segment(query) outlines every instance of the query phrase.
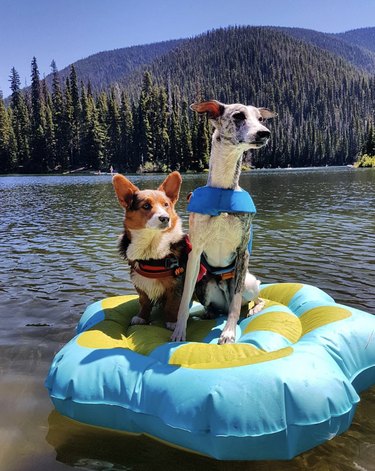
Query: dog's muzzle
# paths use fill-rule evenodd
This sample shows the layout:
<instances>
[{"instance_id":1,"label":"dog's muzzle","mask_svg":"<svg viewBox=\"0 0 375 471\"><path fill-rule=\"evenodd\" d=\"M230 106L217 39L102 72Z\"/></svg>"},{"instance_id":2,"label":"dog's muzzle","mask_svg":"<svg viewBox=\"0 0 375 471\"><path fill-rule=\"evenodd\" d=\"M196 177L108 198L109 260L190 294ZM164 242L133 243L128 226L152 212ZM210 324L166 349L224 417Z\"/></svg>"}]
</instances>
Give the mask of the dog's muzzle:
<instances>
[{"instance_id":1,"label":"dog's muzzle","mask_svg":"<svg viewBox=\"0 0 375 471\"><path fill-rule=\"evenodd\" d=\"M252 144L258 146L256 147L261 147L265 145L268 141L271 135L271 132L267 130L257 131L255 138L255 141L250 144Z\"/></svg>"},{"instance_id":2,"label":"dog's muzzle","mask_svg":"<svg viewBox=\"0 0 375 471\"><path fill-rule=\"evenodd\" d=\"M167 216L161 216L158 218L160 222L159 223L159 227L163 229L165 229L169 227L170 223L170 218Z\"/></svg>"},{"instance_id":3,"label":"dog's muzzle","mask_svg":"<svg viewBox=\"0 0 375 471\"><path fill-rule=\"evenodd\" d=\"M261 130L256 133L256 142L261 142L266 141L270 138L271 134L271 132L267 130Z\"/></svg>"}]
</instances>

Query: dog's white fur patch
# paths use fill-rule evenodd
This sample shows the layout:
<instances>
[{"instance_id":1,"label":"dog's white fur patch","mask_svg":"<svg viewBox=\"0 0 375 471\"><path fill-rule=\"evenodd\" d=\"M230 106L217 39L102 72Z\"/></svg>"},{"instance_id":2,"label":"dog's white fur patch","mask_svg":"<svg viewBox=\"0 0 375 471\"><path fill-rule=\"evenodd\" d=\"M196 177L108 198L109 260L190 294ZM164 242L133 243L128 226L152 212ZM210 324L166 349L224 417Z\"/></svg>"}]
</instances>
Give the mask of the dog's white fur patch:
<instances>
[{"instance_id":1,"label":"dog's white fur patch","mask_svg":"<svg viewBox=\"0 0 375 471\"><path fill-rule=\"evenodd\" d=\"M178 220L173 231L168 231L166 230L162 231L159 229L146 228L134 230L130 230L131 237L131 241L127 250L127 258L130 260L136 260L159 259L166 257L170 252L170 245L177 242L182 239L183 233L180 219Z\"/></svg>"},{"instance_id":2,"label":"dog's white fur patch","mask_svg":"<svg viewBox=\"0 0 375 471\"><path fill-rule=\"evenodd\" d=\"M159 205L156 206L157 209L151 218L147 221L146 228L153 229L159 229L169 227L169 223L166 227L164 224L160 219L161 218L168 218L169 220L169 214Z\"/></svg>"},{"instance_id":3,"label":"dog's white fur patch","mask_svg":"<svg viewBox=\"0 0 375 471\"><path fill-rule=\"evenodd\" d=\"M238 217L224 213L216 217L195 213L190 216L190 236L193 247L202 248L206 256L206 259L209 264L216 267L224 267L230 264L236 258L236 248L240 245L242 237L242 224Z\"/></svg>"},{"instance_id":4,"label":"dog's white fur patch","mask_svg":"<svg viewBox=\"0 0 375 471\"><path fill-rule=\"evenodd\" d=\"M165 287L159 280L147 278L135 272L132 275L132 280L134 284L148 296L151 301L156 301L165 294Z\"/></svg>"},{"instance_id":5,"label":"dog's white fur patch","mask_svg":"<svg viewBox=\"0 0 375 471\"><path fill-rule=\"evenodd\" d=\"M131 238L131 242L127 250L127 258L130 260L162 259L170 254L170 248L171 244L179 242L183 236L182 225L179 219L172 231L146 228L137 230L130 230ZM135 272L132 275L132 281L137 287L146 293L150 300L155 301L159 299L165 292L165 286L159 280L147 278Z\"/></svg>"},{"instance_id":6,"label":"dog's white fur patch","mask_svg":"<svg viewBox=\"0 0 375 471\"><path fill-rule=\"evenodd\" d=\"M215 144L215 140L213 140L212 147L215 151L214 157L211 158L210 163L210 171L207 184L208 186L220 188L230 188L233 184L233 177L234 169L238 160L238 153L237 149L233 149L233 145L224 143L220 145ZM247 150L248 146L243 145L243 151ZM234 189L239 189L239 185Z\"/></svg>"},{"instance_id":7,"label":"dog's white fur patch","mask_svg":"<svg viewBox=\"0 0 375 471\"><path fill-rule=\"evenodd\" d=\"M131 320L130 325L143 325L147 323L146 320L138 316L133 316Z\"/></svg>"}]
</instances>

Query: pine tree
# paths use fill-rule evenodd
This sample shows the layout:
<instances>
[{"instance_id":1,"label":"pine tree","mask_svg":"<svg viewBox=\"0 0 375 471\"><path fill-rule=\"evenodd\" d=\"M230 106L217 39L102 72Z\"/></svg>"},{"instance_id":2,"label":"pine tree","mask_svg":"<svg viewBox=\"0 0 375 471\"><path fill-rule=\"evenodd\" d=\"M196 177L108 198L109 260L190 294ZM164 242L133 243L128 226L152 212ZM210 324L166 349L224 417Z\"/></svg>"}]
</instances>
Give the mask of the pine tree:
<instances>
[{"instance_id":1,"label":"pine tree","mask_svg":"<svg viewBox=\"0 0 375 471\"><path fill-rule=\"evenodd\" d=\"M171 95L169 115L169 134L170 138L169 155L168 165L171 170L179 170L181 165L182 158L181 139L181 133L180 112L177 95L179 95L179 90L176 89L174 94Z\"/></svg>"},{"instance_id":2,"label":"pine tree","mask_svg":"<svg viewBox=\"0 0 375 471\"><path fill-rule=\"evenodd\" d=\"M135 171L136 169L134 164L133 131L134 127L133 120L133 116L128 96L123 92L121 96L120 121L120 159L117 170Z\"/></svg>"},{"instance_id":3,"label":"pine tree","mask_svg":"<svg viewBox=\"0 0 375 471\"><path fill-rule=\"evenodd\" d=\"M64 104L63 108L64 110L64 114L63 118L65 125L65 133L64 138L67 145L68 157L68 167L71 168L75 166L75 151L74 134L73 111L70 83L69 77L67 77L65 83L64 100Z\"/></svg>"},{"instance_id":4,"label":"pine tree","mask_svg":"<svg viewBox=\"0 0 375 471\"><path fill-rule=\"evenodd\" d=\"M108 96L107 103L108 108L107 127L107 132L108 140L107 151L109 163L115 168L119 168L121 161L121 127L119 107L118 105L114 88L112 88Z\"/></svg>"},{"instance_id":5,"label":"pine tree","mask_svg":"<svg viewBox=\"0 0 375 471\"><path fill-rule=\"evenodd\" d=\"M30 121L29 114L24 97L23 96L20 87L20 79L18 73L13 66L11 71L10 80L10 87L12 92L10 101L11 117L12 128L14 137L14 145L17 157L18 170L25 171L29 168L30 152L30 146L29 142L30 134Z\"/></svg>"},{"instance_id":6,"label":"pine tree","mask_svg":"<svg viewBox=\"0 0 375 471\"><path fill-rule=\"evenodd\" d=\"M193 158L192 142L192 138L190 125L188 111L188 105L186 99L182 103L181 133L181 145L182 149L181 162L181 170L185 171L189 168Z\"/></svg>"},{"instance_id":7,"label":"pine tree","mask_svg":"<svg viewBox=\"0 0 375 471\"><path fill-rule=\"evenodd\" d=\"M209 154L210 144L208 122L207 117L199 115L196 112L194 115L193 134L192 138L193 158L190 167L191 170L197 171L201 171L206 168L208 168Z\"/></svg>"},{"instance_id":8,"label":"pine tree","mask_svg":"<svg viewBox=\"0 0 375 471\"><path fill-rule=\"evenodd\" d=\"M168 124L168 113L167 94L165 88L161 87L155 90L155 95L153 107L154 111L154 121L152 126L153 144L154 145L153 152L155 162L158 169L163 170L165 166L166 156L168 155L170 142L169 143Z\"/></svg>"},{"instance_id":9,"label":"pine tree","mask_svg":"<svg viewBox=\"0 0 375 471\"><path fill-rule=\"evenodd\" d=\"M29 171L36 173L41 173L47 171L47 164L48 152L45 133L46 129L45 106L42 94L41 86L36 58L34 56L31 65L31 135L30 142L31 146Z\"/></svg>"},{"instance_id":10,"label":"pine tree","mask_svg":"<svg viewBox=\"0 0 375 471\"><path fill-rule=\"evenodd\" d=\"M109 117L108 116L108 98L106 92L101 92L97 97L95 101L95 105L97 113L97 119L99 126L100 131L102 138L102 144L106 150L105 157L107 154L107 150L109 147L108 124ZM88 83L88 95L93 96L90 90L90 83Z\"/></svg>"},{"instance_id":11,"label":"pine tree","mask_svg":"<svg viewBox=\"0 0 375 471\"><path fill-rule=\"evenodd\" d=\"M137 167L141 166L142 167L148 162L152 163L154 159L153 152L153 138L150 120L151 116L150 110L153 97L153 91L152 78L150 72L145 72L143 79L143 83L139 101L138 112L138 118L137 127L135 130L135 139L138 144L138 150L135 156L135 163Z\"/></svg>"},{"instance_id":12,"label":"pine tree","mask_svg":"<svg viewBox=\"0 0 375 471\"><path fill-rule=\"evenodd\" d=\"M8 173L14 170L16 165L15 154L14 142L14 138L13 131L11 125L10 117L4 103L2 94L0 91L0 173Z\"/></svg>"},{"instance_id":13,"label":"pine tree","mask_svg":"<svg viewBox=\"0 0 375 471\"><path fill-rule=\"evenodd\" d=\"M84 165L84 156L81 160L80 147L80 130L81 107L80 98L77 75L73 64L70 69L69 80L70 109L69 113L70 117L71 139L71 156L70 158L72 167L79 167Z\"/></svg>"},{"instance_id":14,"label":"pine tree","mask_svg":"<svg viewBox=\"0 0 375 471\"><path fill-rule=\"evenodd\" d=\"M56 141L55 136L55 128L53 120L53 109L52 98L47 87L45 78L42 82L42 94L44 103L45 115L45 142L47 155L46 156L46 162L48 171L52 171L57 169Z\"/></svg>"},{"instance_id":15,"label":"pine tree","mask_svg":"<svg viewBox=\"0 0 375 471\"><path fill-rule=\"evenodd\" d=\"M61 87L59 74L54 59L51 64L52 74L52 119L54 128L56 155L56 169L67 169L69 166L69 133L66 112L64 104L64 99Z\"/></svg>"},{"instance_id":16,"label":"pine tree","mask_svg":"<svg viewBox=\"0 0 375 471\"><path fill-rule=\"evenodd\" d=\"M375 131L374 126L372 122L369 122L367 125L366 139L363 145L361 151L361 155L366 154L370 156L374 156L375 154Z\"/></svg>"},{"instance_id":17,"label":"pine tree","mask_svg":"<svg viewBox=\"0 0 375 471\"><path fill-rule=\"evenodd\" d=\"M86 89L82 82L81 87L81 107L82 111L81 120L81 132L80 153L85 159L85 164L90 168L101 170L106 163L104 161L104 153L103 138L97 115L97 111L95 106L95 102L91 94L89 96Z\"/></svg>"}]
</instances>

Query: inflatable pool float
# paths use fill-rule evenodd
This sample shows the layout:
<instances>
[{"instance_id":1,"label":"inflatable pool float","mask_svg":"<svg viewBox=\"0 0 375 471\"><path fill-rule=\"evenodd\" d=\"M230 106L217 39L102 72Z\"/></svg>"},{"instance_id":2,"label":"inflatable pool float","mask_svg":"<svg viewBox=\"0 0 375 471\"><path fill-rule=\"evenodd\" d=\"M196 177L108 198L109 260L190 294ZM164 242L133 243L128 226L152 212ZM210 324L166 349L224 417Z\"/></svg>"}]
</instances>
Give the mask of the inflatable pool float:
<instances>
[{"instance_id":1,"label":"inflatable pool float","mask_svg":"<svg viewBox=\"0 0 375 471\"><path fill-rule=\"evenodd\" d=\"M239 319L236 344L216 345L226 319L202 320L196 315L202 310L199 305L193 306L188 325L188 342L169 343L170 333L157 318L151 326L130 326L130 319L138 310L137 296L112 297L92 304L84 313L77 328L77 335L55 356L46 381L50 396L57 410L63 415L84 423L137 434L145 434L175 446L223 460L256 460L289 459L342 433L350 426L361 391L375 384L375 316L334 302L331 297L319 289L308 285L283 283L262 286L261 296L267 300L264 310L252 317Z\"/></svg>"}]
</instances>

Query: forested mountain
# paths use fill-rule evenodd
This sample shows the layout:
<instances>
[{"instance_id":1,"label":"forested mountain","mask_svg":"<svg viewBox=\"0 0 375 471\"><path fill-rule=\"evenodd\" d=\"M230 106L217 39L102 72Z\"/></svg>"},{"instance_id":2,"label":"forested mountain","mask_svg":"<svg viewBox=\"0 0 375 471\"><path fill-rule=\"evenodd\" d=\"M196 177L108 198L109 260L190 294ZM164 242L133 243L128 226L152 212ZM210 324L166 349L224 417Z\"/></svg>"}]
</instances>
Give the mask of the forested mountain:
<instances>
[{"instance_id":1,"label":"forested mountain","mask_svg":"<svg viewBox=\"0 0 375 471\"><path fill-rule=\"evenodd\" d=\"M272 141L265 150L253 155L257 164L268 166L342 164L352 161L358 152L366 130L363 122L373 118L375 89L374 78L358 70L337 56L295 39L284 33L270 28L237 27L217 30L185 42L177 49L159 58L148 68L158 85L178 84L180 94L190 102L200 97L206 98L214 97L223 102L240 102L269 107L278 112L279 116L271 125L273 133ZM132 94L140 79L135 72L124 87Z\"/></svg>"},{"instance_id":2,"label":"forested mountain","mask_svg":"<svg viewBox=\"0 0 375 471\"><path fill-rule=\"evenodd\" d=\"M158 57L177 47L184 40L171 40L151 44L135 46L100 52L83 59L76 61L74 64L78 80L85 83L90 82L92 90L97 91L105 90L119 80L125 80L133 71L148 65ZM70 65L60 71L60 78L63 82L69 76L70 70ZM53 78L53 74L46 75L46 83L51 89Z\"/></svg>"},{"instance_id":3,"label":"forested mountain","mask_svg":"<svg viewBox=\"0 0 375 471\"><path fill-rule=\"evenodd\" d=\"M39 77L36 60L32 64L32 86L26 93L21 90L17 72L12 69L12 94L8 108L0 101L0 171L39 172L77 168L107 169L111 166L120 171L185 169L200 170L207 166L210 130L206 119L198 118L187 105L201 99L215 98L225 103L237 101L273 109L280 115L270 124L272 139L266 148L253 154L253 164L261 167L326 165L352 163L366 141L374 120L375 82L374 76L350 64L343 53L332 53L332 44L343 45L343 40L329 38L330 52L322 49L321 36L299 31L292 36L289 31L272 28L250 27L231 27L217 30L178 43L149 62L146 73L143 65L120 79L116 78L116 85L97 93L102 86L92 87L92 80L79 79L76 68L71 66L67 79L54 66L51 89Z\"/></svg>"},{"instance_id":4,"label":"forested mountain","mask_svg":"<svg viewBox=\"0 0 375 471\"><path fill-rule=\"evenodd\" d=\"M354 44L375 52L375 27L369 27L367 28L363 28L352 30L342 33L335 35L350 44Z\"/></svg>"},{"instance_id":5,"label":"forested mountain","mask_svg":"<svg viewBox=\"0 0 375 471\"><path fill-rule=\"evenodd\" d=\"M78 79L86 83L90 81L93 90L107 90L112 83L123 80L135 70L149 64L158 57L177 47L183 40L171 40L168 41L145 45L124 48L101 52L78 61L74 63ZM61 80L65 80L68 75L71 67L66 67L60 71ZM53 76L51 73L46 79L48 85L52 85Z\"/></svg>"},{"instance_id":6,"label":"forested mountain","mask_svg":"<svg viewBox=\"0 0 375 471\"><path fill-rule=\"evenodd\" d=\"M365 35L363 37L363 42L356 41L356 36L353 36L353 40L345 33L337 35L325 33L307 29L297 28L289 28L279 27L274 29L283 32L291 36L321 48L338 56L344 59L356 67L370 73L375 74L375 29L373 29L374 39L374 48L371 47L371 38Z\"/></svg>"}]
</instances>

